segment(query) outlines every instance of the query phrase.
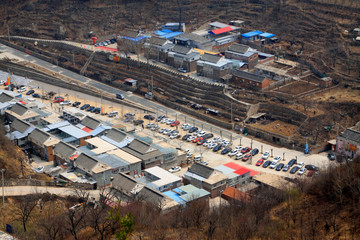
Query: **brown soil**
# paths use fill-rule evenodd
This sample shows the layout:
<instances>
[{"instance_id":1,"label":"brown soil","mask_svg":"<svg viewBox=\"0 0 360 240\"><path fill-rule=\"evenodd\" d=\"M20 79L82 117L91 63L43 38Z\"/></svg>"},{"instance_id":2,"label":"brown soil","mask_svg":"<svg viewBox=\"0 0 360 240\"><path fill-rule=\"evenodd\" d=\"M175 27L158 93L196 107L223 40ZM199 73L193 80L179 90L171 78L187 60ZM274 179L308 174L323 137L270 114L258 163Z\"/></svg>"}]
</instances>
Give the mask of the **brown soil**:
<instances>
[{"instance_id":1,"label":"brown soil","mask_svg":"<svg viewBox=\"0 0 360 240\"><path fill-rule=\"evenodd\" d=\"M273 133L281 135L288 137L294 135L296 132L298 128L298 126L282 122L283 121L277 120L267 124L263 124L260 122L255 123L250 125L263 130Z\"/></svg>"},{"instance_id":2,"label":"brown soil","mask_svg":"<svg viewBox=\"0 0 360 240\"><path fill-rule=\"evenodd\" d=\"M275 90L273 91L277 91L292 95L295 95L309 91L314 89L318 87L312 84L308 84L307 82L299 81L297 81Z\"/></svg>"}]
</instances>

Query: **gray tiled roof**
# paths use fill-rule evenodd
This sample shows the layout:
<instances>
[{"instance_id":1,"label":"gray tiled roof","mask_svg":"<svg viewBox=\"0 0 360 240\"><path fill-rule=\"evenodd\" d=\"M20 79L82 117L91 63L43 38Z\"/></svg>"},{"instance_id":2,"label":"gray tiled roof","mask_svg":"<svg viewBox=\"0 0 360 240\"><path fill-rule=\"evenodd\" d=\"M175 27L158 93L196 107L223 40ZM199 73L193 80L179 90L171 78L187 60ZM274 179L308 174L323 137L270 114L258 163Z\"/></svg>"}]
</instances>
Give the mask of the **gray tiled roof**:
<instances>
[{"instance_id":1,"label":"gray tiled roof","mask_svg":"<svg viewBox=\"0 0 360 240\"><path fill-rule=\"evenodd\" d=\"M21 132L19 133L24 133L30 126L31 125L27 123L20 120L16 118L15 119L11 125L11 129L12 128L15 130Z\"/></svg>"},{"instance_id":2,"label":"gray tiled roof","mask_svg":"<svg viewBox=\"0 0 360 240\"><path fill-rule=\"evenodd\" d=\"M237 43L233 44L227 49L230 51L231 51L243 54L247 52L249 50L249 46L241 44L235 44Z\"/></svg>"},{"instance_id":3,"label":"gray tiled roof","mask_svg":"<svg viewBox=\"0 0 360 240\"><path fill-rule=\"evenodd\" d=\"M208 179L214 171L214 169L207 166L199 163L195 163L187 170L190 172L196 174L204 178Z\"/></svg>"},{"instance_id":4,"label":"gray tiled roof","mask_svg":"<svg viewBox=\"0 0 360 240\"><path fill-rule=\"evenodd\" d=\"M47 133L37 128L35 129L30 133L29 138L29 139L34 141L39 144L43 144L46 140L50 138L50 135Z\"/></svg>"},{"instance_id":5,"label":"gray tiled roof","mask_svg":"<svg viewBox=\"0 0 360 240\"><path fill-rule=\"evenodd\" d=\"M83 153L75 160L75 166L86 172L91 174L92 170L98 163L99 162L95 159Z\"/></svg>"},{"instance_id":6,"label":"gray tiled roof","mask_svg":"<svg viewBox=\"0 0 360 240\"><path fill-rule=\"evenodd\" d=\"M350 129L346 129L340 136L346 139L357 143L360 144L360 132L358 131L357 131Z\"/></svg>"},{"instance_id":7,"label":"gray tiled roof","mask_svg":"<svg viewBox=\"0 0 360 240\"><path fill-rule=\"evenodd\" d=\"M55 155L57 155L62 158L65 159L70 157L76 150L75 148L61 141L59 143L55 145L54 151Z\"/></svg>"},{"instance_id":8,"label":"gray tiled roof","mask_svg":"<svg viewBox=\"0 0 360 240\"><path fill-rule=\"evenodd\" d=\"M186 40L186 38L193 41L200 43L209 42L210 40L202 36L192 33L189 33L181 35L181 38L185 38Z\"/></svg>"},{"instance_id":9,"label":"gray tiled roof","mask_svg":"<svg viewBox=\"0 0 360 240\"><path fill-rule=\"evenodd\" d=\"M178 53L186 55L187 54L191 51L191 48L190 48L183 46L179 45L175 45L172 49L172 51Z\"/></svg>"},{"instance_id":10,"label":"gray tiled roof","mask_svg":"<svg viewBox=\"0 0 360 240\"><path fill-rule=\"evenodd\" d=\"M164 154L157 149L151 146L151 145L139 140L140 139L134 139L129 145L121 149L124 150L126 152L139 158L142 160L146 160L161 156Z\"/></svg>"},{"instance_id":11,"label":"gray tiled roof","mask_svg":"<svg viewBox=\"0 0 360 240\"><path fill-rule=\"evenodd\" d=\"M126 134L126 133L116 129L112 128L106 135L106 137L107 137L117 142L120 142L124 140L127 135Z\"/></svg>"},{"instance_id":12,"label":"gray tiled roof","mask_svg":"<svg viewBox=\"0 0 360 240\"><path fill-rule=\"evenodd\" d=\"M221 56L205 53L201 56L201 60L213 63L218 63L221 59L223 57L219 57Z\"/></svg>"},{"instance_id":13,"label":"gray tiled roof","mask_svg":"<svg viewBox=\"0 0 360 240\"><path fill-rule=\"evenodd\" d=\"M266 78L266 77L259 75L243 71L239 70L235 70L233 74L235 76L245 79L257 82L263 82Z\"/></svg>"},{"instance_id":14,"label":"gray tiled roof","mask_svg":"<svg viewBox=\"0 0 360 240\"><path fill-rule=\"evenodd\" d=\"M81 124L89 128L94 130L95 129L99 126L101 122L100 121L89 116L86 116L81 122Z\"/></svg>"},{"instance_id":15,"label":"gray tiled roof","mask_svg":"<svg viewBox=\"0 0 360 240\"><path fill-rule=\"evenodd\" d=\"M117 190L122 192L128 195L130 195L130 193L136 186L137 185L142 185L144 184L139 183L133 178L132 177L122 173L120 173L115 175L113 180L112 183L112 187Z\"/></svg>"},{"instance_id":16,"label":"gray tiled roof","mask_svg":"<svg viewBox=\"0 0 360 240\"><path fill-rule=\"evenodd\" d=\"M129 37L132 38L136 38L139 34L137 31L128 29L123 31L122 31L120 35L123 36Z\"/></svg>"},{"instance_id":17,"label":"gray tiled roof","mask_svg":"<svg viewBox=\"0 0 360 240\"><path fill-rule=\"evenodd\" d=\"M147 186L144 186L139 193L139 200L144 200L148 202L152 203L156 205L159 205L166 197L166 196L162 194L162 193Z\"/></svg>"},{"instance_id":18,"label":"gray tiled roof","mask_svg":"<svg viewBox=\"0 0 360 240\"><path fill-rule=\"evenodd\" d=\"M15 97L12 97L12 96L5 93L2 93L0 96L0 102L2 103L10 101Z\"/></svg>"},{"instance_id":19,"label":"gray tiled roof","mask_svg":"<svg viewBox=\"0 0 360 240\"><path fill-rule=\"evenodd\" d=\"M149 40L148 42L151 44L161 46L163 46L165 43L166 45L167 39L154 36L152 36Z\"/></svg>"},{"instance_id":20,"label":"gray tiled roof","mask_svg":"<svg viewBox=\"0 0 360 240\"><path fill-rule=\"evenodd\" d=\"M22 115L28 111L28 108L23 105L24 104L16 103L10 110L17 114L21 116Z\"/></svg>"}]
</instances>

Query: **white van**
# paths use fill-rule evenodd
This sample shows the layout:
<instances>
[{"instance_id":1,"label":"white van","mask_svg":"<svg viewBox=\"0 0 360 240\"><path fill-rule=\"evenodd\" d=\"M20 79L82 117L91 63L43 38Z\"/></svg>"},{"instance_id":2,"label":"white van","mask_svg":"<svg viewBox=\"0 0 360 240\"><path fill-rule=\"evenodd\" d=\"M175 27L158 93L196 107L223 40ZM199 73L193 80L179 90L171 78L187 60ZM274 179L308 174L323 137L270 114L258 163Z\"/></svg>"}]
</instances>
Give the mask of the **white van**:
<instances>
[{"instance_id":1,"label":"white van","mask_svg":"<svg viewBox=\"0 0 360 240\"><path fill-rule=\"evenodd\" d=\"M201 161L202 160L202 156L198 155L199 156L195 156L193 160L195 161L193 162Z\"/></svg>"},{"instance_id":2,"label":"white van","mask_svg":"<svg viewBox=\"0 0 360 240\"><path fill-rule=\"evenodd\" d=\"M116 117L114 116L118 115L118 111L112 111L114 112L110 112L108 116L111 117Z\"/></svg>"}]
</instances>

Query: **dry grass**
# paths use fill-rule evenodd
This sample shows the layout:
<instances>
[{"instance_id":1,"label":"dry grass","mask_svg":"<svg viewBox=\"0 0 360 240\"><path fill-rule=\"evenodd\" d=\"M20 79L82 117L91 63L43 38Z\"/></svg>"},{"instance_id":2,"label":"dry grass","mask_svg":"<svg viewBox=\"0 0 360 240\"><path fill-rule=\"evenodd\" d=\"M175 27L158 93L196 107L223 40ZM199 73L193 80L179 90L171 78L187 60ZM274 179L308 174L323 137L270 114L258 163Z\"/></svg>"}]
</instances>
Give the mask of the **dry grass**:
<instances>
[{"instance_id":1,"label":"dry grass","mask_svg":"<svg viewBox=\"0 0 360 240\"><path fill-rule=\"evenodd\" d=\"M277 120L265 125L264 125L259 122L254 124L250 124L250 125L255 127L266 131L284 136L291 136L295 134L298 128L296 125L289 124L281 121L279 120Z\"/></svg>"}]
</instances>

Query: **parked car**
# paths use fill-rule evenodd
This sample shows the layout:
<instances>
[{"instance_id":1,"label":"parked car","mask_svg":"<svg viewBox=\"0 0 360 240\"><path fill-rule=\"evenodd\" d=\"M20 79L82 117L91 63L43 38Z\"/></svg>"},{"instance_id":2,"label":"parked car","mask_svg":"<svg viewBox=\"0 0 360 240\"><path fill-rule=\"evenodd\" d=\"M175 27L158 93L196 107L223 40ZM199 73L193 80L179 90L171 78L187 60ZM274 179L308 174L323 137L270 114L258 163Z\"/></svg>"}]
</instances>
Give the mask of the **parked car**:
<instances>
[{"instance_id":1,"label":"parked car","mask_svg":"<svg viewBox=\"0 0 360 240\"><path fill-rule=\"evenodd\" d=\"M75 102L71 105L74 107L78 107L81 103L82 102Z\"/></svg>"},{"instance_id":2,"label":"parked car","mask_svg":"<svg viewBox=\"0 0 360 240\"><path fill-rule=\"evenodd\" d=\"M178 68L178 71L184 73L186 73L188 71L184 68Z\"/></svg>"},{"instance_id":3,"label":"parked car","mask_svg":"<svg viewBox=\"0 0 360 240\"><path fill-rule=\"evenodd\" d=\"M89 104L85 104L79 108L82 110L85 110L89 108L91 106Z\"/></svg>"},{"instance_id":4,"label":"parked car","mask_svg":"<svg viewBox=\"0 0 360 240\"><path fill-rule=\"evenodd\" d=\"M181 167L180 166L177 166L173 167L170 169L169 170L170 174L171 173L179 172L181 169Z\"/></svg>"},{"instance_id":5,"label":"parked car","mask_svg":"<svg viewBox=\"0 0 360 240\"><path fill-rule=\"evenodd\" d=\"M213 152L217 152L218 151L222 148L222 144L220 144L216 145L213 149Z\"/></svg>"},{"instance_id":6,"label":"parked car","mask_svg":"<svg viewBox=\"0 0 360 240\"><path fill-rule=\"evenodd\" d=\"M164 118L165 118L165 115L161 115L157 117L156 121L159 122Z\"/></svg>"},{"instance_id":7,"label":"parked car","mask_svg":"<svg viewBox=\"0 0 360 240\"><path fill-rule=\"evenodd\" d=\"M41 98L41 95L35 93L35 94L32 95L32 97L37 98Z\"/></svg>"},{"instance_id":8,"label":"parked car","mask_svg":"<svg viewBox=\"0 0 360 240\"><path fill-rule=\"evenodd\" d=\"M278 162L279 161L273 160L270 165L270 169L274 169L276 166Z\"/></svg>"},{"instance_id":9,"label":"parked car","mask_svg":"<svg viewBox=\"0 0 360 240\"><path fill-rule=\"evenodd\" d=\"M120 93L116 93L116 98L122 100L124 99L124 95Z\"/></svg>"},{"instance_id":10,"label":"parked car","mask_svg":"<svg viewBox=\"0 0 360 240\"><path fill-rule=\"evenodd\" d=\"M298 166L294 166L290 171L290 174L295 174L300 168Z\"/></svg>"},{"instance_id":11,"label":"parked car","mask_svg":"<svg viewBox=\"0 0 360 240\"><path fill-rule=\"evenodd\" d=\"M243 154L241 153L237 153L235 159L236 160L242 159L243 158Z\"/></svg>"},{"instance_id":12,"label":"parked car","mask_svg":"<svg viewBox=\"0 0 360 240\"><path fill-rule=\"evenodd\" d=\"M183 136L182 139L183 140L188 140L186 139L192 135L189 134L187 134Z\"/></svg>"},{"instance_id":13,"label":"parked car","mask_svg":"<svg viewBox=\"0 0 360 240\"><path fill-rule=\"evenodd\" d=\"M89 112L94 113L95 113L97 108L95 107Z\"/></svg>"},{"instance_id":14,"label":"parked car","mask_svg":"<svg viewBox=\"0 0 360 240\"><path fill-rule=\"evenodd\" d=\"M130 113L126 113L125 112L124 117L135 117L135 113L128 112Z\"/></svg>"},{"instance_id":15,"label":"parked car","mask_svg":"<svg viewBox=\"0 0 360 240\"><path fill-rule=\"evenodd\" d=\"M319 168L317 166L313 165L305 165L305 168L308 170L319 171Z\"/></svg>"},{"instance_id":16,"label":"parked car","mask_svg":"<svg viewBox=\"0 0 360 240\"><path fill-rule=\"evenodd\" d=\"M221 152L222 155L228 154L231 150L231 148L224 148Z\"/></svg>"},{"instance_id":17,"label":"parked car","mask_svg":"<svg viewBox=\"0 0 360 240\"><path fill-rule=\"evenodd\" d=\"M298 166L299 170L301 168L303 168L304 164L304 162L299 162L297 166Z\"/></svg>"},{"instance_id":18,"label":"parked car","mask_svg":"<svg viewBox=\"0 0 360 240\"><path fill-rule=\"evenodd\" d=\"M250 151L251 149L248 147L246 147L242 149L241 152L242 153L244 154Z\"/></svg>"},{"instance_id":19,"label":"parked car","mask_svg":"<svg viewBox=\"0 0 360 240\"><path fill-rule=\"evenodd\" d=\"M60 102L60 105L70 105L73 103L70 101L64 101Z\"/></svg>"},{"instance_id":20,"label":"parked car","mask_svg":"<svg viewBox=\"0 0 360 240\"><path fill-rule=\"evenodd\" d=\"M287 165L290 167L291 167L298 162L297 161L296 159L291 159Z\"/></svg>"},{"instance_id":21,"label":"parked car","mask_svg":"<svg viewBox=\"0 0 360 240\"><path fill-rule=\"evenodd\" d=\"M118 111L113 111L111 112L110 112L108 116L111 118L117 116L118 115Z\"/></svg>"},{"instance_id":22,"label":"parked car","mask_svg":"<svg viewBox=\"0 0 360 240\"><path fill-rule=\"evenodd\" d=\"M263 158L259 159L256 163L256 166L261 166L264 162L265 160Z\"/></svg>"},{"instance_id":23,"label":"parked car","mask_svg":"<svg viewBox=\"0 0 360 240\"><path fill-rule=\"evenodd\" d=\"M251 155L254 156L258 154L259 152L260 151L256 148L255 148L251 151Z\"/></svg>"},{"instance_id":24,"label":"parked car","mask_svg":"<svg viewBox=\"0 0 360 240\"><path fill-rule=\"evenodd\" d=\"M170 139L179 138L180 137L179 133L173 133L170 135Z\"/></svg>"},{"instance_id":25,"label":"parked car","mask_svg":"<svg viewBox=\"0 0 360 240\"><path fill-rule=\"evenodd\" d=\"M18 93L26 92L28 90L24 87L21 87L18 89Z\"/></svg>"},{"instance_id":26,"label":"parked car","mask_svg":"<svg viewBox=\"0 0 360 240\"><path fill-rule=\"evenodd\" d=\"M208 133L203 136L204 139L209 139L213 137L214 135L212 133Z\"/></svg>"},{"instance_id":27,"label":"parked car","mask_svg":"<svg viewBox=\"0 0 360 240\"><path fill-rule=\"evenodd\" d=\"M263 168L267 168L272 162L271 160L267 160L262 166Z\"/></svg>"},{"instance_id":28,"label":"parked car","mask_svg":"<svg viewBox=\"0 0 360 240\"><path fill-rule=\"evenodd\" d=\"M207 140L206 139L202 139L198 141L197 144L198 145L204 145L202 144L206 143Z\"/></svg>"},{"instance_id":29,"label":"parked car","mask_svg":"<svg viewBox=\"0 0 360 240\"><path fill-rule=\"evenodd\" d=\"M281 171L284 166L284 163L281 163L277 165L276 170L277 171Z\"/></svg>"},{"instance_id":30,"label":"parked car","mask_svg":"<svg viewBox=\"0 0 360 240\"><path fill-rule=\"evenodd\" d=\"M238 150L236 149L234 149L230 152L229 152L228 156L230 157L235 156L238 152Z\"/></svg>"},{"instance_id":31,"label":"parked car","mask_svg":"<svg viewBox=\"0 0 360 240\"><path fill-rule=\"evenodd\" d=\"M198 128L197 127L193 127L189 129L189 133L192 133L198 130Z\"/></svg>"},{"instance_id":32,"label":"parked car","mask_svg":"<svg viewBox=\"0 0 360 240\"><path fill-rule=\"evenodd\" d=\"M101 108L95 108L94 113L96 114L100 114L101 112Z\"/></svg>"},{"instance_id":33,"label":"parked car","mask_svg":"<svg viewBox=\"0 0 360 240\"><path fill-rule=\"evenodd\" d=\"M135 120L133 121L134 125L139 125L143 123L145 121L141 120Z\"/></svg>"},{"instance_id":34,"label":"parked car","mask_svg":"<svg viewBox=\"0 0 360 240\"><path fill-rule=\"evenodd\" d=\"M190 135L187 139L188 142L192 142L196 137L191 135L191 137Z\"/></svg>"},{"instance_id":35,"label":"parked car","mask_svg":"<svg viewBox=\"0 0 360 240\"><path fill-rule=\"evenodd\" d=\"M288 165L285 165L282 171L285 172L287 172L290 168L291 167L287 164Z\"/></svg>"},{"instance_id":36,"label":"parked car","mask_svg":"<svg viewBox=\"0 0 360 240\"><path fill-rule=\"evenodd\" d=\"M199 155L197 156L196 156L193 158L194 162L200 161L204 158L200 155Z\"/></svg>"},{"instance_id":37,"label":"parked car","mask_svg":"<svg viewBox=\"0 0 360 240\"><path fill-rule=\"evenodd\" d=\"M56 97L53 102L56 103L60 103L64 101L65 101L65 99L61 97Z\"/></svg>"},{"instance_id":38,"label":"parked car","mask_svg":"<svg viewBox=\"0 0 360 240\"><path fill-rule=\"evenodd\" d=\"M177 126L181 123L179 121L175 121L171 123L170 126L173 127Z\"/></svg>"},{"instance_id":39,"label":"parked car","mask_svg":"<svg viewBox=\"0 0 360 240\"><path fill-rule=\"evenodd\" d=\"M144 119L153 120L156 118L152 115L144 115Z\"/></svg>"},{"instance_id":40,"label":"parked car","mask_svg":"<svg viewBox=\"0 0 360 240\"><path fill-rule=\"evenodd\" d=\"M199 141L204 139L201 137L197 137L192 140L193 143L197 143Z\"/></svg>"},{"instance_id":41,"label":"parked car","mask_svg":"<svg viewBox=\"0 0 360 240\"><path fill-rule=\"evenodd\" d=\"M262 159L267 160L268 159L270 155L269 151L267 151L263 154Z\"/></svg>"},{"instance_id":42,"label":"parked car","mask_svg":"<svg viewBox=\"0 0 360 240\"><path fill-rule=\"evenodd\" d=\"M30 95L34 93L36 91L32 90L29 90L26 94L26 95Z\"/></svg>"},{"instance_id":43,"label":"parked car","mask_svg":"<svg viewBox=\"0 0 360 240\"><path fill-rule=\"evenodd\" d=\"M251 155L252 154L246 154L242 159L242 161L246 161L250 159Z\"/></svg>"},{"instance_id":44,"label":"parked car","mask_svg":"<svg viewBox=\"0 0 360 240\"><path fill-rule=\"evenodd\" d=\"M301 168L298 172L297 174L299 175L303 175L307 170L306 168Z\"/></svg>"},{"instance_id":45,"label":"parked car","mask_svg":"<svg viewBox=\"0 0 360 240\"><path fill-rule=\"evenodd\" d=\"M208 162L206 161L200 161L200 164L207 165L208 165Z\"/></svg>"}]
</instances>

